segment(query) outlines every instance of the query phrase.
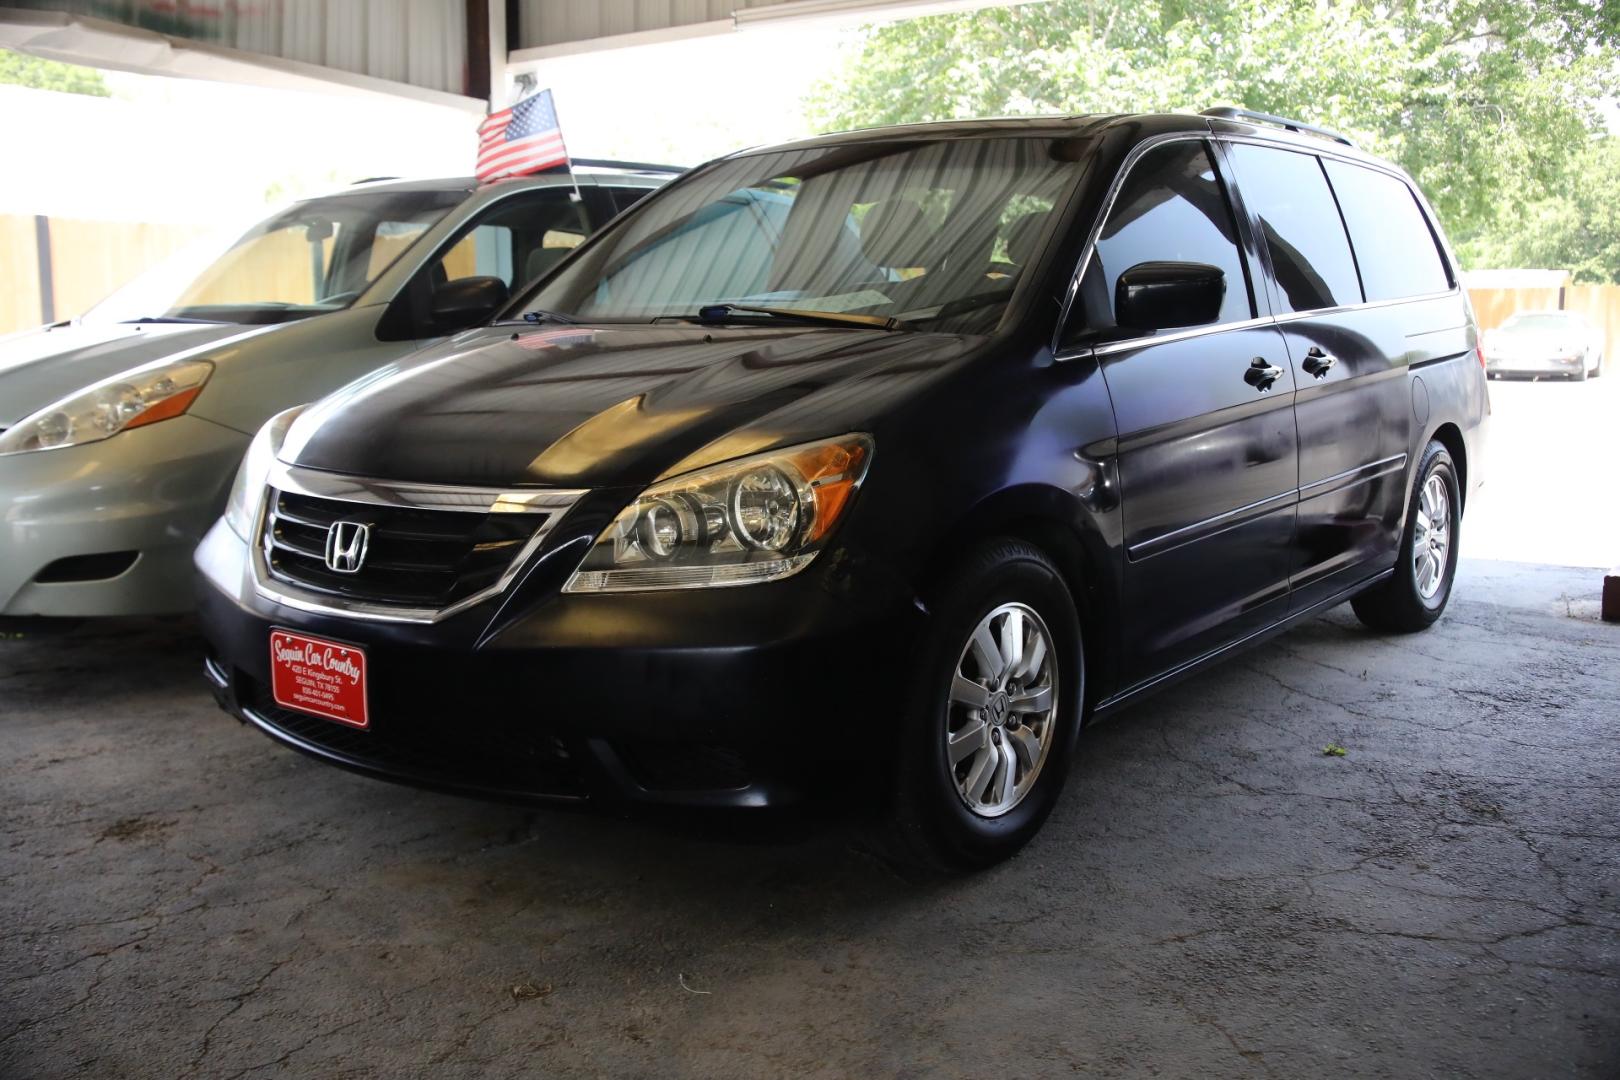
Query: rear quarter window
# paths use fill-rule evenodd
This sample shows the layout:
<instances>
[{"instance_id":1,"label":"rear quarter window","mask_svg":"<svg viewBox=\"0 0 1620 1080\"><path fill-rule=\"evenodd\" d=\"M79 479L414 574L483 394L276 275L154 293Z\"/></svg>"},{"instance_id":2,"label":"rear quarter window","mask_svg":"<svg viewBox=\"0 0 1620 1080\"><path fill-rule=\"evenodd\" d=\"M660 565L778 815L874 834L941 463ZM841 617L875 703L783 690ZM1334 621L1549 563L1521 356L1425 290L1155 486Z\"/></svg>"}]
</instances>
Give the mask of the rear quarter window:
<instances>
[{"instance_id":1,"label":"rear quarter window","mask_svg":"<svg viewBox=\"0 0 1620 1080\"><path fill-rule=\"evenodd\" d=\"M1346 221L1368 301L1391 300L1443 292L1451 287L1450 279L1432 231L1411 189L1402 181L1389 174L1329 158L1324 163Z\"/></svg>"}]
</instances>

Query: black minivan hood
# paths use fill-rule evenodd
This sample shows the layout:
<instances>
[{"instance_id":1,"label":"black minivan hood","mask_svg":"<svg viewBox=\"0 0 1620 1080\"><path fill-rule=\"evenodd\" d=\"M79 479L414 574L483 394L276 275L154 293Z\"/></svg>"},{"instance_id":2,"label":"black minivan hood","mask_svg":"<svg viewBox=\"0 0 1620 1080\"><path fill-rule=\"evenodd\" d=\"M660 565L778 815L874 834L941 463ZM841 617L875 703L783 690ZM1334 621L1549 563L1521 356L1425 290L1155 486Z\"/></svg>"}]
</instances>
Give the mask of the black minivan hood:
<instances>
[{"instance_id":1,"label":"black minivan hood","mask_svg":"<svg viewBox=\"0 0 1620 1080\"><path fill-rule=\"evenodd\" d=\"M291 464L369 478L478 487L557 486L576 488L646 485L658 478L769 447L870 428L877 415L986 343L985 337L802 326L755 328L640 325L560 328L521 332L495 327L472 332L368 376L318 403L293 426L280 456Z\"/></svg>"}]
</instances>

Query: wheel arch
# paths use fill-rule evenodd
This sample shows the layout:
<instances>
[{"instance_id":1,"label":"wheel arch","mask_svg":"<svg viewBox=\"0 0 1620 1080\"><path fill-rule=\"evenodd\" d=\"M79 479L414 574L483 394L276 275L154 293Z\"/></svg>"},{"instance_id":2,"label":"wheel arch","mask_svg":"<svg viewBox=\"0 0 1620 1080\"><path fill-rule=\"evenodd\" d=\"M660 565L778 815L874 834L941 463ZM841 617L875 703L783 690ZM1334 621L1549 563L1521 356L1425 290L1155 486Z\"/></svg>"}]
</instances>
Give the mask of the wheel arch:
<instances>
[{"instance_id":1,"label":"wheel arch","mask_svg":"<svg viewBox=\"0 0 1620 1080\"><path fill-rule=\"evenodd\" d=\"M1446 421L1436 427L1424 444L1431 440L1441 442L1452 458L1458 473L1459 503L1465 510L1469 488L1468 483L1469 464L1467 458L1466 443L1460 428L1454 422Z\"/></svg>"},{"instance_id":2,"label":"wheel arch","mask_svg":"<svg viewBox=\"0 0 1620 1080\"><path fill-rule=\"evenodd\" d=\"M1118 635L1110 632L1120 616L1119 581L1112 550L1092 510L1070 493L1051 485L1029 484L1003 490L973 506L953 523L929 557L919 587L926 601L936 583L945 576L964 550L981 541L999 537L1019 539L1036 547L1053 560L1073 597L1081 624L1087 688L1087 706L1106 698L1115 686L1118 669Z\"/></svg>"}]
</instances>

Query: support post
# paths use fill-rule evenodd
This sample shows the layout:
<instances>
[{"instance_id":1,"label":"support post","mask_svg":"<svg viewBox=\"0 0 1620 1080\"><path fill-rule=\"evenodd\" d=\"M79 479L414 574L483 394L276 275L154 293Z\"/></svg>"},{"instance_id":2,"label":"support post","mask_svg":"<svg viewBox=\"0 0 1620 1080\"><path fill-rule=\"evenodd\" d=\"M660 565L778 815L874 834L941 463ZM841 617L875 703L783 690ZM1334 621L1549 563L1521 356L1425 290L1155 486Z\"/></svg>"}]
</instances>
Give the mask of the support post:
<instances>
[{"instance_id":1,"label":"support post","mask_svg":"<svg viewBox=\"0 0 1620 1080\"><path fill-rule=\"evenodd\" d=\"M44 215L36 215L34 220L35 226L37 276L39 288L41 322L47 325L56 322L54 298L54 272L52 258L49 218Z\"/></svg>"}]
</instances>

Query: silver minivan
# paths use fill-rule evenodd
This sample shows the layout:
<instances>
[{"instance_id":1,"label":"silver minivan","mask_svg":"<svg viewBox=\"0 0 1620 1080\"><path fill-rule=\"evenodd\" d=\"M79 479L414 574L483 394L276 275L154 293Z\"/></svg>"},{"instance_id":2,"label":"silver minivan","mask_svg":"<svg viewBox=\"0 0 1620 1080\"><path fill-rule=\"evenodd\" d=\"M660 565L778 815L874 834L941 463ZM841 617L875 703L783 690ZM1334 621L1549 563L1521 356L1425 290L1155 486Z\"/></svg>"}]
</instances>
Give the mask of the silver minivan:
<instances>
[{"instance_id":1,"label":"silver minivan","mask_svg":"<svg viewBox=\"0 0 1620 1080\"><path fill-rule=\"evenodd\" d=\"M179 613L192 607L191 551L221 510L236 467L254 432L274 413L310 401L488 318L519 285L542 275L596 228L680 171L669 167L577 162L575 170L480 185L470 179L370 182L291 206L254 226L219 253L146 275L79 319L0 338L0 618Z\"/></svg>"}]
</instances>

